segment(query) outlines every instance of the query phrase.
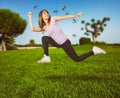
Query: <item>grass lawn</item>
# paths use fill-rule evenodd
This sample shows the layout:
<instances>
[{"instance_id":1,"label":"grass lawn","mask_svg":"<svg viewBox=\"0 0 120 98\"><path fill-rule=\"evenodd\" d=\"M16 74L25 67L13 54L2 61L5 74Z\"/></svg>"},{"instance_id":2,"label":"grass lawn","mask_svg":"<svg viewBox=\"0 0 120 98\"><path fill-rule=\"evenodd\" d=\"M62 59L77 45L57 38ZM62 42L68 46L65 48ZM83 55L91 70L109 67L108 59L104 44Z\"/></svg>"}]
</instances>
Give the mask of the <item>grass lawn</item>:
<instances>
[{"instance_id":1,"label":"grass lawn","mask_svg":"<svg viewBox=\"0 0 120 98\"><path fill-rule=\"evenodd\" d=\"M92 56L89 58L81 62L75 62L70 59L64 52L62 49L50 49L50 54L52 61L51 63L39 64L37 64L37 60L41 58L42 58L43 54L41 53L43 53L42 49L20 50L15 50L4 52L0 51L0 98L120 98L120 46L104 45L99 45L99 47L100 47L107 51L107 54L103 54ZM82 46L76 46L74 47L77 53L77 54L81 54L90 50L93 47L90 45L84 45Z\"/></svg>"}]
</instances>

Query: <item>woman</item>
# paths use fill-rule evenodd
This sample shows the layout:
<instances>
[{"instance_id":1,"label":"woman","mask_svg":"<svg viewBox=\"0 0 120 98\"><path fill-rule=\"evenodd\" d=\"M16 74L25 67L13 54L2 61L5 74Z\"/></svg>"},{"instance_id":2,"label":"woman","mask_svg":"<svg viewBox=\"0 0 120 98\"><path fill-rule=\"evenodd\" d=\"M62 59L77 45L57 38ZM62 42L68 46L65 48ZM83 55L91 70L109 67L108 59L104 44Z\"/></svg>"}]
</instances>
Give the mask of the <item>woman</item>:
<instances>
[{"instance_id":1,"label":"woman","mask_svg":"<svg viewBox=\"0 0 120 98\"><path fill-rule=\"evenodd\" d=\"M42 43L44 51L44 57L40 60L38 60L38 64L39 63L51 62L51 59L49 55L48 48L48 44L51 44L57 47L59 47L63 49L70 58L76 62L79 62L89 57L90 56L102 53L104 54L107 53L103 50L99 48L94 46L92 50L89 52L83 54L79 56L77 55L72 46L70 41L65 35L62 30L59 26L57 22L61 20L63 20L73 18L77 18L81 17L82 13L79 13L75 15L71 15L59 16L55 16L51 18L51 17L48 11L44 9L45 10L40 11L38 19L39 27L37 28L34 27L32 20L32 14L30 11L28 14L30 25L31 30L35 32L44 32L44 31L49 35L47 36L43 36L42 39Z\"/></svg>"}]
</instances>

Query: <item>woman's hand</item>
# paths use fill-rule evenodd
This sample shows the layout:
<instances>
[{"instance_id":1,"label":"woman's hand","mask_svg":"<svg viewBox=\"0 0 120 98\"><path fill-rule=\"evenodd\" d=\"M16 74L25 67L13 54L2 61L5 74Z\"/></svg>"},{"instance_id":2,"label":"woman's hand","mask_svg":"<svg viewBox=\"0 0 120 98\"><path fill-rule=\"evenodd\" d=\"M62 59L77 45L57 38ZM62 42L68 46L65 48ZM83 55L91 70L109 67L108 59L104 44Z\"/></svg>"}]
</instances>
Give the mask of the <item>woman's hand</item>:
<instances>
[{"instance_id":1,"label":"woman's hand","mask_svg":"<svg viewBox=\"0 0 120 98\"><path fill-rule=\"evenodd\" d=\"M80 18L82 16L82 12L81 12L77 14L76 17L76 18Z\"/></svg>"},{"instance_id":2,"label":"woman's hand","mask_svg":"<svg viewBox=\"0 0 120 98\"><path fill-rule=\"evenodd\" d=\"M31 30L35 32L42 32L43 30L42 29L38 27L39 28L35 28L32 21L32 16L33 16L32 12L28 12L29 21Z\"/></svg>"},{"instance_id":3,"label":"woman's hand","mask_svg":"<svg viewBox=\"0 0 120 98\"><path fill-rule=\"evenodd\" d=\"M32 18L33 14L32 12L28 12L28 17L31 18Z\"/></svg>"}]
</instances>

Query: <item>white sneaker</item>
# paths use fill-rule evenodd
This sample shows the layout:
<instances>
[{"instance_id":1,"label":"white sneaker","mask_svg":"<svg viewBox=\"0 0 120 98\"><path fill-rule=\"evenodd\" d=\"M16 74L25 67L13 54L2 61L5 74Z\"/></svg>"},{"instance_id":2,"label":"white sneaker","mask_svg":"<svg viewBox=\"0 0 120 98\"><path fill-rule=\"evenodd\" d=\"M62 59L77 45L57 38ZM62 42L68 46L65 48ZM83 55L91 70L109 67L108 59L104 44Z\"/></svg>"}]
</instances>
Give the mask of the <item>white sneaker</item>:
<instances>
[{"instance_id":1,"label":"white sneaker","mask_svg":"<svg viewBox=\"0 0 120 98\"><path fill-rule=\"evenodd\" d=\"M51 60L49 56L46 56L44 53L44 57L40 60L37 61L37 63L46 63L51 62Z\"/></svg>"},{"instance_id":2,"label":"white sneaker","mask_svg":"<svg viewBox=\"0 0 120 98\"><path fill-rule=\"evenodd\" d=\"M95 46L94 45L93 49L92 49L95 55L98 54L106 54L106 52L102 49Z\"/></svg>"}]
</instances>

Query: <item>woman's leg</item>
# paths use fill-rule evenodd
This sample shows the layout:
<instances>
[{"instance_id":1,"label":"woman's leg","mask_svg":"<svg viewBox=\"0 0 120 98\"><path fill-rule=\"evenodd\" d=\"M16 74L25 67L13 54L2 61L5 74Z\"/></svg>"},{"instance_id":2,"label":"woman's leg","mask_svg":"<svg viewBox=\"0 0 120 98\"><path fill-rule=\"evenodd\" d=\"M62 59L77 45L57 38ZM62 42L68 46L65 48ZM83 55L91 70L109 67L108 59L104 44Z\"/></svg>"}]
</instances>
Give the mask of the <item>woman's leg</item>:
<instances>
[{"instance_id":1,"label":"woman's leg","mask_svg":"<svg viewBox=\"0 0 120 98\"><path fill-rule=\"evenodd\" d=\"M48 46L50 44L51 44L57 47L59 47L61 46L57 44L52 38L47 36L43 36L42 39L42 44L44 52L44 57L42 59L38 60L38 63L44 63L51 62L51 58L49 57Z\"/></svg>"},{"instance_id":2,"label":"woman's leg","mask_svg":"<svg viewBox=\"0 0 120 98\"><path fill-rule=\"evenodd\" d=\"M50 44L56 47L60 47L61 46L57 44L52 38L47 36L43 36L42 39L42 44L44 52L44 54L48 56L49 54L48 50L49 44Z\"/></svg>"},{"instance_id":3,"label":"woman's leg","mask_svg":"<svg viewBox=\"0 0 120 98\"><path fill-rule=\"evenodd\" d=\"M83 54L79 56L77 55L72 46L70 41L68 39L61 47L71 59L77 62L79 62L89 57L90 56L94 55L93 51L88 52Z\"/></svg>"}]
</instances>

